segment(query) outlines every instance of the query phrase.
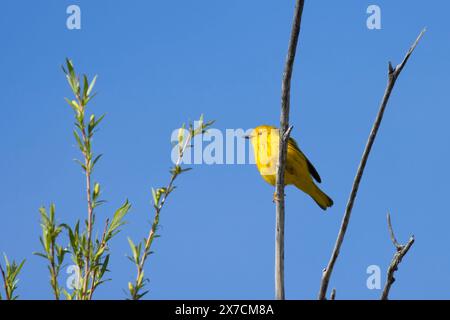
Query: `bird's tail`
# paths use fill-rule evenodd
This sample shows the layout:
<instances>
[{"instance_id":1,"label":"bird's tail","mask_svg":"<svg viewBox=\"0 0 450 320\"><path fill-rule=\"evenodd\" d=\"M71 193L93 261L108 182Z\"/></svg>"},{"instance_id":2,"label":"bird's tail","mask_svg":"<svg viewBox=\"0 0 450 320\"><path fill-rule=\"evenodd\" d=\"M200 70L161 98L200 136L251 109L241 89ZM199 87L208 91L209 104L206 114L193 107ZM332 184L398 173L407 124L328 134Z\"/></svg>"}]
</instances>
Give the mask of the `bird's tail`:
<instances>
[{"instance_id":1,"label":"bird's tail","mask_svg":"<svg viewBox=\"0 0 450 320\"><path fill-rule=\"evenodd\" d=\"M327 195L318 187L315 184L313 190L310 194L310 195L317 204L324 210L326 210L328 208L333 206L333 200Z\"/></svg>"}]
</instances>

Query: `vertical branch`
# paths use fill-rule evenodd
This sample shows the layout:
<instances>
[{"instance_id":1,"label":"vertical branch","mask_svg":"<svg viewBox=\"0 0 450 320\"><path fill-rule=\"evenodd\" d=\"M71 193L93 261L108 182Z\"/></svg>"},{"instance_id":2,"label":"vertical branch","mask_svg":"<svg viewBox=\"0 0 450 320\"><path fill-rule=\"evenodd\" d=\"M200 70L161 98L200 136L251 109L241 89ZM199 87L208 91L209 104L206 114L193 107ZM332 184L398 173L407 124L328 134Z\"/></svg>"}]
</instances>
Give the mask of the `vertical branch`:
<instances>
[{"instance_id":1,"label":"vertical branch","mask_svg":"<svg viewBox=\"0 0 450 320\"><path fill-rule=\"evenodd\" d=\"M86 115L87 105L96 94L92 92L96 82L97 75L89 82L87 76L83 74L81 83L80 78L76 73L71 59L66 59L66 66L63 70L74 95L75 99L71 100L66 98L66 102L70 105L75 114L75 127L73 133L79 149L83 156L84 161L76 160L83 170L85 177L85 189L87 205L87 217L84 230L80 233L78 221L73 229L66 224L60 225L69 232L70 248L72 259L76 264L81 274L80 284L70 295L66 290L62 290L67 299L90 300L96 288L105 281L103 277L108 270L108 266L110 257L108 243L120 230L125 223L123 219L132 206L127 200L120 208L115 211L110 224L107 218L101 241L93 232L96 208L105 201L99 199L101 192L100 183L93 183L92 176L95 165L102 155L93 156L92 144L94 135L98 126L103 119L104 115L96 118L95 114L91 114L87 120ZM58 246L58 264L63 253L68 252Z\"/></svg>"},{"instance_id":2,"label":"vertical branch","mask_svg":"<svg viewBox=\"0 0 450 320\"><path fill-rule=\"evenodd\" d=\"M107 245L106 241L106 237L108 233L109 223L109 218L107 218L105 222L104 231L103 231L99 247L99 250L103 250ZM91 287L90 288L88 296L88 300L92 300L92 297L95 290L98 284L95 282L99 279L97 279L97 275L94 273L92 277Z\"/></svg>"},{"instance_id":3,"label":"vertical branch","mask_svg":"<svg viewBox=\"0 0 450 320\"><path fill-rule=\"evenodd\" d=\"M82 236L81 252L73 252L78 257L77 261L79 269L84 268L81 289L76 291L78 298L82 300L89 298L89 293L90 281L94 279L94 274L100 269L97 263L103 256L103 251L97 252L92 252L96 249L93 240L93 230L95 218L94 209L104 201L97 201L100 193L100 184L92 184L92 173L96 162L100 159L101 154L94 158L92 150L92 140L97 127L104 117L103 115L97 119L93 113L86 122L86 111L88 103L96 94L91 94L96 82L97 76L94 77L90 83L86 75L82 76L82 84L74 69L73 63L70 59L66 59L67 69L63 68L65 74L69 84L75 97L75 100L65 99L75 112L75 126L74 135L80 150L83 156L83 162L77 160L85 174L85 180L87 208L87 213L86 228ZM128 202L121 208L114 227L116 229L123 224L121 220L126 213L130 206ZM104 263L109 262L105 257ZM106 270L107 268L101 268Z\"/></svg>"},{"instance_id":4,"label":"vertical branch","mask_svg":"<svg viewBox=\"0 0 450 320\"><path fill-rule=\"evenodd\" d=\"M291 81L293 69L299 35L304 4L304 0L297 0L296 3L292 29L283 77L282 86L281 110L280 123L280 136L278 160L276 179L276 194L275 198L276 204L276 232L275 259L275 294L277 300L285 300L284 279L284 236L285 218L284 185L284 177L286 158L287 146L287 142L290 133L289 122L290 96Z\"/></svg>"},{"instance_id":5,"label":"vertical branch","mask_svg":"<svg viewBox=\"0 0 450 320\"><path fill-rule=\"evenodd\" d=\"M58 273L56 269L55 258L54 260L55 254L55 239L52 239L50 250L49 262L50 264L50 273L51 279L50 281L53 292L56 300L59 300L59 289L57 277L58 277Z\"/></svg>"},{"instance_id":6,"label":"vertical branch","mask_svg":"<svg viewBox=\"0 0 450 320\"><path fill-rule=\"evenodd\" d=\"M368 158L380 127L386 107L397 79L426 30L424 29L419 35L414 43L410 48L401 64L397 65L394 69L391 63L389 63L388 78L388 82L379 110L371 131L362 157L355 177L350 195L347 204L344 215L338 235L331 257L327 266L323 271L320 289L318 298L322 300L326 299L326 295L329 282L335 263L339 255L340 251L349 222L356 197Z\"/></svg>"},{"instance_id":7,"label":"vertical branch","mask_svg":"<svg viewBox=\"0 0 450 320\"><path fill-rule=\"evenodd\" d=\"M392 285L395 281L394 274L398 269L398 267L401 262L403 258L408 252L411 247L414 243L415 239L414 236L411 236L407 244L403 245L399 244L396 238L393 230L389 212L387 218L388 227L390 234L392 242L396 249L396 253L395 253L387 272L387 280L380 300L388 300L390 289Z\"/></svg>"},{"instance_id":8,"label":"vertical branch","mask_svg":"<svg viewBox=\"0 0 450 320\"><path fill-rule=\"evenodd\" d=\"M82 122L84 123L80 123L80 130L84 147L83 151L85 171L86 189L87 211L88 215L87 224L87 249L85 259L85 269L83 282L81 294L83 298L87 298L87 289L89 285L89 281L91 270L90 266L91 254L91 243L93 224L93 205L91 189L92 183L91 185L92 152L91 154L90 136L86 133L86 129L83 117ZM78 93L77 98L80 108L84 111L86 107L84 100Z\"/></svg>"}]
</instances>

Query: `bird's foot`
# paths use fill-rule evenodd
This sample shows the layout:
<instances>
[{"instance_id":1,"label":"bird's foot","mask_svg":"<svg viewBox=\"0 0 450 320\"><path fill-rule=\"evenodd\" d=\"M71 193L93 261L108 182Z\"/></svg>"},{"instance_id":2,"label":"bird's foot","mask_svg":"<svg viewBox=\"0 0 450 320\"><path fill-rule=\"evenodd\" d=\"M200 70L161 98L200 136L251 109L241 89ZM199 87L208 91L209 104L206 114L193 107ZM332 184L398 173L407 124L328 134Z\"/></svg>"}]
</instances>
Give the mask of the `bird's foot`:
<instances>
[{"instance_id":1,"label":"bird's foot","mask_svg":"<svg viewBox=\"0 0 450 320\"><path fill-rule=\"evenodd\" d=\"M277 195L276 192L274 192L273 197L273 198L272 202L275 203L281 200ZM284 198L286 195L287 194L284 194Z\"/></svg>"}]
</instances>

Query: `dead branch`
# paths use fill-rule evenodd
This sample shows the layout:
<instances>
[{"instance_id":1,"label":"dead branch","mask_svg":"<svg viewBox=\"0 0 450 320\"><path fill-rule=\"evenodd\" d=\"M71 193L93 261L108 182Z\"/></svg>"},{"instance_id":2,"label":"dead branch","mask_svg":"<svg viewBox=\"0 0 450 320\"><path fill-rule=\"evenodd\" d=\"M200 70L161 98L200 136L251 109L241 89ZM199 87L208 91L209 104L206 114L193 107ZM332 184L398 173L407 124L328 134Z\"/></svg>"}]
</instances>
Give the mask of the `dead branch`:
<instances>
[{"instance_id":1,"label":"dead branch","mask_svg":"<svg viewBox=\"0 0 450 320\"><path fill-rule=\"evenodd\" d=\"M403 245L399 244L396 238L393 230L389 212L387 218L388 227L390 234L392 242L396 249L396 253L395 253L388 269L387 276L387 280L380 300L388 300L390 289L392 285L395 281L394 274L398 269L398 267L401 262L403 258L408 252L411 247L414 243L415 239L414 236L411 236L407 244Z\"/></svg>"},{"instance_id":2,"label":"dead branch","mask_svg":"<svg viewBox=\"0 0 450 320\"><path fill-rule=\"evenodd\" d=\"M283 77L282 87L282 91L280 125L280 135L278 162L276 180L276 232L275 259L275 295L277 300L285 300L284 277L284 238L285 218L284 185L284 177L287 148L287 143L290 131L289 126L290 93L292 73L300 30L302 16L304 4L304 0L296 0L295 11L286 61Z\"/></svg>"},{"instance_id":3,"label":"dead branch","mask_svg":"<svg viewBox=\"0 0 450 320\"><path fill-rule=\"evenodd\" d=\"M330 300L335 300L336 296L336 289L334 288L331 293L330 298Z\"/></svg>"},{"instance_id":4,"label":"dead branch","mask_svg":"<svg viewBox=\"0 0 450 320\"><path fill-rule=\"evenodd\" d=\"M410 57L426 30L424 29L419 35L412 46L410 48L402 62L394 68L390 62L388 67L388 82L379 110L371 131L364 151L356 174L340 228L334 248L332 252L331 257L327 266L323 271L318 298L322 300L326 299L326 294L332 272L337 259L339 255L341 246L349 223L353 207L359 187L367 162L370 153L380 127L386 107L396 82L400 74Z\"/></svg>"}]
</instances>

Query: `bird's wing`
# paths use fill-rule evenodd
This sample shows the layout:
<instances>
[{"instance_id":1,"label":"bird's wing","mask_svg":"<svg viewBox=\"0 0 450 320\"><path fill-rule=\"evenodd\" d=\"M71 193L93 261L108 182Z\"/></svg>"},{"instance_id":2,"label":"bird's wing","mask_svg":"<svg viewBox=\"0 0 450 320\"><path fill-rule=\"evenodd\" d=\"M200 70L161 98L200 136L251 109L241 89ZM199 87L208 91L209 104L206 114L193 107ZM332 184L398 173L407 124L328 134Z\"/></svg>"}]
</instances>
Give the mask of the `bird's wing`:
<instances>
[{"instance_id":1,"label":"bird's wing","mask_svg":"<svg viewBox=\"0 0 450 320\"><path fill-rule=\"evenodd\" d=\"M319 183L321 183L321 178L319 174L313 165L309 160L303 153L298 146L297 142L292 138L289 138L288 145L292 147L292 149L299 153L299 156L305 159L307 164L309 173L310 173L315 180Z\"/></svg>"}]
</instances>

